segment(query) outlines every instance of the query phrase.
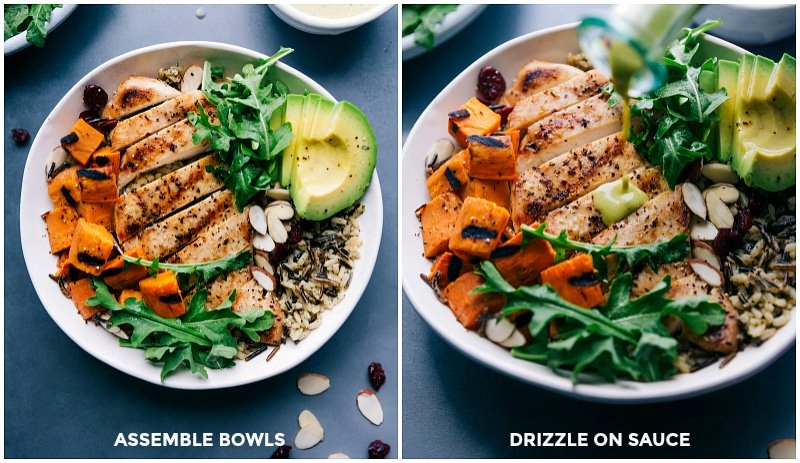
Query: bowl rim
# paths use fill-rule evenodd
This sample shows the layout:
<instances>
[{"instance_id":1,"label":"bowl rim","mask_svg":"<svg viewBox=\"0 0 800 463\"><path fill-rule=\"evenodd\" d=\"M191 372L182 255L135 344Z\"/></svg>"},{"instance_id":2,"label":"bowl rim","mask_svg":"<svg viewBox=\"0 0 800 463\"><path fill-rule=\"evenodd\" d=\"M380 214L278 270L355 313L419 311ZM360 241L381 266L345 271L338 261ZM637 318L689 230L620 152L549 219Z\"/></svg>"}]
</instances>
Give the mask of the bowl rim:
<instances>
[{"instance_id":1,"label":"bowl rim","mask_svg":"<svg viewBox=\"0 0 800 463\"><path fill-rule=\"evenodd\" d=\"M209 370L209 380L191 373L190 379L170 377L161 382L159 376L160 366L144 361L153 367L152 372L143 372L138 365L128 365L123 358L105 354L89 337L83 337L67 324L67 318L62 319L53 314L59 302L44 296L54 290L43 285L53 283L44 272L37 271L32 248L43 240L46 244L47 236L38 236L36 227L24 212L31 209L28 203L34 201L25 194L26 186L34 180L25 181L28 176L35 175L40 169L34 165L32 154L42 150L38 145L46 143L42 129L71 102L68 97L98 75L126 60L170 49L183 48L235 54L258 59L268 57L264 54L241 46L209 41L176 41L147 46L124 53L102 63L87 73L66 92L45 119L32 143L23 173L23 179L20 191L19 217L20 240L24 259L30 280L41 303L48 315L65 335L87 353L113 368L141 380L171 389L196 390L223 389L253 383L277 376L295 367L313 355L333 337L347 320L361 299L372 276L379 251L382 234L383 203L378 172L374 169L371 182L364 196L370 195L375 197L369 213L380 226L370 232L374 245L362 246L359 260L354 267L360 270L359 276L355 275L342 300L327 310L336 309L337 316L328 318L322 325L327 327L323 330L317 329L302 341L311 346L277 368L261 370L265 373L249 376L225 377L224 373L229 369ZM292 76L324 97L337 101L325 88L301 72L280 61L276 65L283 72ZM361 222L362 229L368 224ZM77 316L72 310L69 315Z\"/></svg>"},{"instance_id":2,"label":"bowl rim","mask_svg":"<svg viewBox=\"0 0 800 463\"><path fill-rule=\"evenodd\" d=\"M78 6L78 4L64 4L61 8L53 10L50 21L46 23L45 28L48 35L70 16ZM21 32L4 41L4 55L9 56L25 49L32 45L26 38L26 32Z\"/></svg>"},{"instance_id":3,"label":"bowl rim","mask_svg":"<svg viewBox=\"0 0 800 463\"><path fill-rule=\"evenodd\" d=\"M530 366L545 367L514 358L506 350L506 361L498 362L495 353L486 347L495 345L490 341L464 329L447 310L444 316L449 316L448 322L442 323L434 310L446 307L433 296L429 288L420 286L419 276L413 272L418 266L406 264L417 259L405 251L403 259L402 283L403 291L420 317L442 338L462 354L493 370L520 381L571 397L595 402L635 404L672 401L708 393L737 383L754 375L776 360L796 343L796 307L792 313L793 321L780 329L777 335L757 348L767 357L763 363L737 368L734 373L725 376L717 375L712 381L681 383L668 380L651 383L624 381L597 386L588 384L572 385L568 379L549 370L544 371L530 370ZM403 148L402 177L408 171L411 160L420 157L407 154L410 146L425 128L420 123L445 97L489 60L531 40L575 29L579 23L575 22L534 31L512 39L496 47L477 59L454 78L437 95L420 115L406 138ZM408 211L402 210L401 215L401 240L410 239L414 232L409 232L408 227L417 230L418 224L408 223ZM742 55L746 50L716 37L706 34L705 40L717 46L725 48ZM777 339L782 332L787 340L782 343ZM405 192L400 203L407 209ZM626 395L632 393L630 386L636 386L635 396ZM430 307L434 300L438 304L436 308Z\"/></svg>"},{"instance_id":4,"label":"bowl rim","mask_svg":"<svg viewBox=\"0 0 800 463\"><path fill-rule=\"evenodd\" d=\"M434 46L435 48L446 42L452 37L465 28L481 14L490 5L486 4L458 4L459 8L445 16L443 22L435 26L435 32L437 36ZM424 54L431 51L416 44L414 40L414 34L412 33L401 37L401 44L403 60L408 60Z\"/></svg>"},{"instance_id":5,"label":"bowl rim","mask_svg":"<svg viewBox=\"0 0 800 463\"><path fill-rule=\"evenodd\" d=\"M372 21L389 11L396 5L378 3L373 5L373 7L356 15L340 18L325 18L309 14L295 7L289 3L278 3L270 5L270 7L278 10L292 20L310 27L321 29L345 29L354 28Z\"/></svg>"}]
</instances>

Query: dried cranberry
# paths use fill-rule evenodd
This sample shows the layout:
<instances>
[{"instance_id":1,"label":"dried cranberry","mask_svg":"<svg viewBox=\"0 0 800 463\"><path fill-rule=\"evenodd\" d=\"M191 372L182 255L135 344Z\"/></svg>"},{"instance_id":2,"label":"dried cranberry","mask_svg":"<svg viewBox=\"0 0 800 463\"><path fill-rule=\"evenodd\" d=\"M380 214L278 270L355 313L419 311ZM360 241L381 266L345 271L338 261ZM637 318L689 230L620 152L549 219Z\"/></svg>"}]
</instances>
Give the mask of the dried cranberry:
<instances>
[{"instance_id":1,"label":"dried cranberry","mask_svg":"<svg viewBox=\"0 0 800 463\"><path fill-rule=\"evenodd\" d=\"M496 103L506 90L506 83L501 73L492 66L486 66L480 70L478 78L477 89L478 99L485 104Z\"/></svg>"},{"instance_id":2,"label":"dried cranberry","mask_svg":"<svg viewBox=\"0 0 800 463\"><path fill-rule=\"evenodd\" d=\"M11 135L13 140L16 144L21 145L27 143L30 138L30 133L25 129L19 128L11 129Z\"/></svg>"},{"instance_id":3,"label":"dried cranberry","mask_svg":"<svg viewBox=\"0 0 800 463\"><path fill-rule=\"evenodd\" d=\"M712 246L717 254L721 257L725 256L740 244L742 239L743 235L738 229L732 228L721 228L713 242Z\"/></svg>"},{"instance_id":4,"label":"dried cranberry","mask_svg":"<svg viewBox=\"0 0 800 463\"><path fill-rule=\"evenodd\" d=\"M90 124L93 124L101 120L99 113L96 110L90 109L84 111L80 113L79 118L85 121Z\"/></svg>"},{"instance_id":5,"label":"dried cranberry","mask_svg":"<svg viewBox=\"0 0 800 463\"><path fill-rule=\"evenodd\" d=\"M275 459L288 459L290 453L292 449L292 445L282 445L277 448L273 453L270 458Z\"/></svg>"},{"instance_id":6,"label":"dried cranberry","mask_svg":"<svg viewBox=\"0 0 800 463\"><path fill-rule=\"evenodd\" d=\"M501 116L501 125L505 125L507 122L509 114L513 111L513 106L501 105L491 105L490 107L493 111Z\"/></svg>"},{"instance_id":7,"label":"dried cranberry","mask_svg":"<svg viewBox=\"0 0 800 463\"><path fill-rule=\"evenodd\" d=\"M105 107L108 101L108 95L101 87L93 84L90 84L85 87L83 97L84 103L88 108L99 112L104 107Z\"/></svg>"},{"instance_id":8,"label":"dried cranberry","mask_svg":"<svg viewBox=\"0 0 800 463\"><path fill-rule=\"evenodd\" d=\"M370 459L382 459L387 456L391 449L390 445L381 440L377 439L369 444L368 450L368 454Z\"/></svg>"},{"instance_id":9,"label":"dried cranberry","mask_svg":"<svg viewBox=\"0 0 800 463\"><path fill-rule=\"evenodd\" d=\"M751 227L753 222L753 216L752 209L748 207L743 207L738 209L737 213L734 218L734 228L743 234L746 234Z\"/></svg>"},{"instance_id":10,"label":"dried cranberry","mask_svg":"<svg viewBox=\"0 0 800 463\"><path fill-rule=\"evenodd\" d=\"M268 258L271 265L276 266L289 254L290 250L290 243L285 242L283 243L276 243L274 249L268 253Z\"/></svg>"},{"instance_id":11,"label":"dried cranberry","mask_svg":"<svg viewBox=\"0 0 800 463\"><path fill-rule=\"evenodd\" d=\"M376 362L372 362L368 368L368 373L371 385L375 391L378 391L385 382L386 378L384 370L381 364Z\"/></svg>"},{"instance_id":12,"label":"dried cranberry","mask_svg":"<svg viewBox=\"0 0 800 463\"><path fill-rule=\"evenodd\" d=\"M303 230L301 223L297 221L292 222L288 240L292 244L296 244L302 240Z\"/></svg>"},{"instance_id":13,"label":"dried cranberry","mask_svg":"<svg viewBox=\"0 0 800 463\"><path fill-rule=\"evenodd\" d=\"M97 129L103 132L109 132L115 128L118 123L118 119L102 119L96 123L95 126Z\"/></svg>"}]
</instances>

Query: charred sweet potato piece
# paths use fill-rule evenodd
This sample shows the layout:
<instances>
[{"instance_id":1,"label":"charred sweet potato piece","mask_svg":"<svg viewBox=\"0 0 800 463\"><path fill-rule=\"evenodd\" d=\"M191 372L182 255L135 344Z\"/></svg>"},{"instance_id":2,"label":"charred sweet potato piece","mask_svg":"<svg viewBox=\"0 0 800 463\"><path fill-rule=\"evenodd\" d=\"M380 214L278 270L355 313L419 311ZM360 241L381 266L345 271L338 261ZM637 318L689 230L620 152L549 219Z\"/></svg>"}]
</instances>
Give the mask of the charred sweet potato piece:
<instances>
[{"instance_id":1,"label":"charred sweet potato piece","mask_svg":"<svg viewBox=\"0 0 800 463\"><path fill-rule=\"evenodd\" d=\"M110 231L113 230L114 211L115 203L111 202L105 203L79 203L77 207L78 214L88 222L101 225Z\"/></svg>"},{"instance_id":2,"label":"charred sweet potato piece","mask_svg":"<svg viewBox=\"0 0 800 463\"><path fill-rule=\"evenodd\" d=\"M143 301L153 312L163 318L175 318L184 314L186 310L176 275L171 270L167 270L158 274L157 276L144 279L139 282L139 286Z\"/></svg>"},{"instance_id":3,"label":"charred sweet potato piece","mask_svg":"<svg viewBox=\"0 0 800 463\"><path fill-rule=\"evenodd\" d=\"M474 197L484 199L492 202L508 210L510 205L510 189L508 181L498 180L488 180L472 178L464 188L461 195L463 200L467 197Z\"/></svg>"},{"instance_id":4,"label":"charred sweet potato piece","mask_svg":"<svg viewBox=\"0 0 800 463\"><path fill-rule=\"evenodd\" d=\"M435 197L422 208L419 213L422 231L423 244L425 257L432 258L447 250L450 239L456 228L456 223L462 203L459 197L454 192L445 192Z\"/></svg>"},{"instance_id":5,"label":"charred sweet potato piece","mask_svg":"<svg viewBox=\"0 0 800 463\"><path fill-rule=\"evenodd\" d=\"M516 178L516 157L511 136L502 134L498 135L482 136L474 135L467 137L467 145L470 153L469 170L470 177L491 180L512 180Z\"/></svg>"},{"instance_id":6,"label":"charred sweet potato piece","mask_svg":"<svg viewBox=\"0 0 800 463\"><path fill-rule=\"evenodd\" d=\"M110 232L100 225L89 223L85 219L80 218L75 228L69 254L70 258L70 263L76 268L92 275L99 275L104 267L114 248L114 241Z\"/></svg>"},{"instance_id":7,"label":"charred sweet potato piece","mask_svg":"<svg viewBox=\"0 0 800 463\"><path fill-rule=\"evenodd\" d=\"M508 130L499 133L507 135L511 137L511 144L514 151L515 158L518 153L521 135L519 130Z\"/></svg>"},{"instance_id":8,"label":"charred sweet potato piece","mask_svg":"<svg viewBox=\"0 0 800 463\"><path fill-rule=\"evenodd\" d=\"M547 240L535 239L530 240L523 249L522 244L522 233L520 232L494 250L491 256L496 267L501 274L512 286L517 287L534 283L543 270L553 265L555 257L555 252Z\"/></svg>"},{"instance_id":9,"label":"charred sweet potato piece","mask_svg":"<svg viewBox=\"0 0 800 463\"><path fill-rule=\"evenodd\" d=\"M81 200L81 193L79 180L77 174L79 166L74 166L63 170L56 175L48 185L48 193L55 207L60 207L65 206L76 207Z\"/></svg>"},{"instance_id":10,"label":"charred sweet potato piece","mask_svg":"<svg viewBox=\"0 0 800 463\"><path fill-rule=\"evenodd\" d=\"M95 295L95 291L88 278L84 278L69 284L68 288L69 294L79 313L84 320L88 320L97 313L105 309L100 306L91 307L85 304L87 300Z\"/></svg>"},{"instance_id":11,"label":"charred sweet potato piece","mask_svg":"<svg viewBox=\"0 0 800 463\"><path fill-rule=\"evenodd\" d=\"M432 199L447 191L460 191L469 181L469 151L463 150L441 165L427 180L427 186Z\"/></svg>"},{"instance_id":12,"label":"charred sweet potato piece","mask_svg":"<svg viewBox=\"0 0 800 463\"><path fill-rule=\"evenodd\" d=\"M450 252L444 252L435 259L428 276L429 280L437 282L437 287L441 289L446 288L449 284L460 276L472 270L472 266Z\"/></svg>"},{"instance_id":13,"label":"charred sweet potato piece","mask_svg":"<svg viewBox=\"0 0 800 463\"><path fill-rule=\"evenodd\" d=\"M43 215L46 224L51 253L55 254L65 249L69 248L72 242L73 234L79 219L77 212L71 206L61 206L49 211Z\"/></svg>"},{"instance_id":14,"label":"charred sweet potato piece","mask_svg":"<svg viewBox=\"0 0 800 463\"><path fill-rule=\"evenodd\" d=\"M56 265L56 272L52 275L55 279L68 276L70 272L71 266L69 259L69 251L65 251L60 253Z\"/></svg>"},{"instance_id":15,"label":"charred sweet potato piece","mask_svg":"<svg viewBox=\"0 0 800 463\"><path fill-rule=\"evenodd\" d=\"M604 303L605 299L599 282L595 275L592 257L587 254L579 254L572 258L550 267L541 272L541 280L543 284L549 284L566 300L576 305L587 308L591 308Z\"/></svg>"},{"instance_id":16,"label":"charred sweet potato piece","mask_svg":"<svg viewBox=\"0 0 800 463\"><path fill-rule=\"evenodd\" d=\"M89 203L103 203L114 202L118 199L117 178L113 171L112 165L106 167L78 169L77 174L81 189L81 201Z\"/></svg>"},{"instance_id":17,"label":"charred sweet potato piece","mask_svg":"<svg viewBox=\"0 0 800 463\"><path fill-rule=\"evenodd\" d=\"M467 197L463 203L457 219L455 232L450 236L449 249L461 258L468 260L472 255L487 260L500 241L509 219L510 215L506 209L484 199L472 197Z\"/></svg>"},{"instance_id":18,"label":"charred sweet potato piece","mask_svg":"<svg viewBox=\"0 0 800 463\"><path fill-rule=\"evenodd\" d=\"M498 130L501 122L501 116L482 103L477 98L472 97L459 109L448 113L448 131L458 142L464 148L467 143L467 137L473 135L487 135Z\"/></svg>"},{"instance_id":19,"label":"charred sweet potato piece","mask_svg":"<svg viewBox=\"0 0 800 463\"><path fill-rule=\"evenodd\" d=\"M118 298L118 302L123 305L127 299L132 298L138 300L142 300L142 293L139 291L131 289L125 289L121 291L121 292Z\"/></svg>"},{"instance_id":20,"label":"charred sweet potato piece","mask_svg":"<svg viewBox=\"0 0 800 463\"><path fill-rule=\"evenodd\" d=\"M480 276L473 272L468 272L459 277L444 289L444 295L451 310L457 319L465 328L474 330L480 327L481 316L498 312L505 304L505 297L497 293L488 293L480 294L472 293L473 289L484 283L484 279Z\"/></svg>"},{"instance_id":21,"label":"charred sweet potato piece","mask_svg":"<svg viewBox=\"0 0 800 463\"><path fill-rule=\"evenodd\" d=\"M125 262L122 256L117 256L106 264L103 268L101 275L107 285L116 290L134 288L137 286L138 282L148 276L148 271L147 267ZM144 249L140 246L127 252L128 256L136 258L144 257Z\"/></svg>"},{"instance_id":22,"label":"charred sweet potato piece","mask_svg":"<svg viewBox=\"0 0 800 463\"><path fill-rule=\"evenodd\" d=\"M92 167L111 167L111 171L115 176L119 176L121 156L119 150L114 150L109 146L104 146L100 148L92 155L91 162Z\"/></svg>"},{"instance_id":23,"label":"charred sweet potato piece","mask_svg":"<svg viewBox=\"0 0 800 463\"><path fill-rule=\"evenodd\" d=\"M80 117L70 130L69 134L61 138L61 146L81 164L86 165L92 155L102 143L105 137L102 133L93 127Z\"/></svg>"}]
</instances>

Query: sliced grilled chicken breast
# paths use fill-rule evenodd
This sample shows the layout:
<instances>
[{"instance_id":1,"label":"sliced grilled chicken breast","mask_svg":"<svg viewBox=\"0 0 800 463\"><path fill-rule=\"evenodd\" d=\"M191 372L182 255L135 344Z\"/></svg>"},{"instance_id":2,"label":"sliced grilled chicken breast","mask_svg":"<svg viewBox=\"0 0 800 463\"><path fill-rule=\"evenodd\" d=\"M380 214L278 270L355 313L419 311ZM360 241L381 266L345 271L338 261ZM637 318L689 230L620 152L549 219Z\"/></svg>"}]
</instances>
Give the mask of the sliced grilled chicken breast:
<instances>
[{"instance_id":1,"label":"sliced grilled chicken breast","mask_svg":"<svg viewBox=\"0 0 800 463\"><path fill-rule=\"evenodd\" d=\"M186 118L187 111L197 111L197 104L202 103L207 111L209 107L202 95L202 91L196 90L178 96L164 102L159 105L140 113L119 122L109 135L112 148L116 150L122 149L167 127Z\"/></svg>"},{"instance_id":2,"label":"sliced grilled chicken breast","mask_svg":"<svg viewBox=\"0 0 800 463\"><path fill-rule=\"evenodd\" d=\"M102 117L111 119L125 117L144 109L180 95L180 91L159 80L142 76L131 76L121 82L114 91L102 113Z\"/></svg>"},{"instance_id":3,"label":"sliced grilled chicken breast","mask_svg":"<svg viewBox=\"0 0 800 463\"><path fill-rule=\"evenodd\" d=\"M684 327L681 336L705 350L726 354L737 352L739 328L737 319L738 313L727 295L717 288L709 290L709 286L693 273L685 277L672 281L667 297L673 299L690 296L709 296L709 300L720 303L726 313L725 321L719 327L711 327L707 333L699 335Z\"/></svg>"},{"instance_id":4,"label":"sliced grilled chicken breast","mask_svg":"<svg viewBox=\"0 0 800 463\"><path fill-rule=\"evenodd\" d=\"M244 268L228 273L227 275L217 277L211 281L207 288L208 292L205 303L206 310L211 310L218 306L227 299L233 290L237 290L238 296L238 289L244 286L247 282L253 280L250 268Z\"/></svg>"},{"instance_id":5,"label":"sliced grilled chicken breast","mask_svg":"<svg viewBox=\"0 0 800 463\"><path fill-rule=\"evenodd\" d=\"M524 129L534 123L563 109L578 103L599 93L602 87L608 82L607 78L595 70L591 70L544 91L523 98L517 102L508 117L507 129Z\"/></svg>"},{"instance_id":6,"label":"sliced grilled chicken breast","mask_svg":"<svg viewBox=\"0 0 800 463\"><path fill-rule=\"evenodd\" d=\"M596 95L578 104L571 106L533 124L529 127L520 147L517 163L517 171L522 172L534 166L540 165L559 155L598 139L621 131L621 109L619 104L612 108L607 104L607 95Z\"/></svg>"},{"instance_id":7,"label":"sliced grilled chicken breast","mask_svg":"<svg viewBox=\"0 0 800 463\"><path fill-rule=\"evenodd\" d=\"M235 207L233 193L228 190L222 190L189 207L147 227L138 235L123 243L123 249L127 251L141 245L144 251L144 259L151 260L157 257L164 260L194 240L203 229L210 226L216 222L225 220L233 214L239 214Z\"/></svg>"},{"instance_id":8,"label":"sliced grilled chicken breast","mask_svg":"<svg viewBox=\"0 0 800 463\"><path fill-rule=\"evenodd\" d=\"M121 195L115 207L114 214L114 223L118 241L124 242L136 234L145 226L160 219L168 214L220 189L224 186L212 173L206 172L206 167L219 165L220 160L215 154L200 159L139 188L125 193Z\"/></svg>"},{"instance_id":9,"label":"sliced grilled chicken breast","mask_svg":"<svg viewBox=\"0 0 800 463\"><path fill-rule=\"evenodd\" d=\"M606 229L605 225L600 214L595 208L591 191L578 199L548 213L545 219L547 224L546 231L552 234L557 234L565 230L571 239L587 242L595 235ZM657 168L641 168L628 174L629 181L646 193L652 198L659 194L668 190L668 186Z\"/></svg>"},{"instance_id":10,"label":"sliced grilled chicken breast","mask_svg":"<svg viewBox=\"0 0 800 463\"><path fill-rule=\"evenodd\" d=\"M513 105L526 96L541 92L573 78L584 72L570 65L533 60L520 69L515 80L510 89L505 95L505 99L508 104Z\"/></svg>"},{"instance_id":11,"label":"sliced grilled chicken breast","mask_svg":"<svg viewBox=\"0 0 800 463\"><path fill-rule=\"evenodd\" d=\"M170 262L183 263L192 263L205 262L222 259L239 253L246 249L251 248L251 231L246 209L241 213L233 214L223 221L217 221L199 233L197 238L170 258Z\"/></svg>"},{"instance_id":12,"label":"sliced grilled chicken breast","mask_svg":"<svg viewBox=\"0 0 800 463\"><path fill-rule=\"evenodd\" d=\"M280 302L273 291L267 291L263 288L254 280L250 280L241 287L237 289L237 296L233 306L233 310L239 312L254 309L271 310L275 316L273 327L269 330L260 334L260 342L271 345L276 345L280 344L283 334L283 324L284 314Z\"/></svg>"},{"instance_id":13,"label":"sliced grilled chicken breast","mask_svg":"<svg viewBox=\"0 0 800 463\"><path fill-rule=\"evenodd\" d=\"M633 145L623 140L620 132L585 145L563 154L539 166L520 172L513 185L511 199L514 222L529 224L539 220L547 213L576 199L604 183L614 180L645 165Z\"/></svg>"},{"instance_id":14,"label":"sliced grilled chicken breast","mask_svg":"<svg viewBox=\"0 0 800 463\"><path fill-rule=\"evenodd\" d=\"M139 175L171 163L187 159L206 151L208 147L207 142L197 145L191 140L195 129L189 121L185 119L179 122L135 143L126 150L121 161L120 174L118 180L118 187L122 188L133 180Z\"/></svg>"},{"instance_id":15,"label":"sliced grilled chicken breast","mask_svg":"<svg viewBox=\"0 0 800 463\"><path fill-rule=\"evenodd\" d=\"M634 279L631 294L633 297L637 297L649 291L662 280L665 275L670 275L672 282L685 277L691 273L685 261L680 261L661 265L654 271L651 267L647 266L637 273Z\"/></svg>"},{"instance_id":16,"label":"sliced grilled chicken breast","mask_svg":"<svg viewBox=\"0 0 800 463\"><path fill-rule=\"evenodd\" d=\"M626 245L661 242L666 241L681 233L688 233L688 227L691 214L684 202L680 187L673 191L667 191L649 200L645 204L622 220L596 235L592 240L595 244L607 244L617 234L616 245Z\"/></svg>"}]
</instances>

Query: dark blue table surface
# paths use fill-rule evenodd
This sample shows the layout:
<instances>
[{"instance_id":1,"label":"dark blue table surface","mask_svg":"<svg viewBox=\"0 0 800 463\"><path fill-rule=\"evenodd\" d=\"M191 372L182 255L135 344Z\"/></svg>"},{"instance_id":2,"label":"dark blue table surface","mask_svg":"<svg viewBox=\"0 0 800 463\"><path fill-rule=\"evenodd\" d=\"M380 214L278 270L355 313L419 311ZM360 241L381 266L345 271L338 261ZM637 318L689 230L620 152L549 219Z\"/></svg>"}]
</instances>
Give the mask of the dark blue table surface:
<instances>
[{"instance_id":1,"label":"dark blue table surface","mask_svg":"<svg viewBox=\"0 0 800 463\"><path fill-rule=\"evenodd\" d=\"M308 451L293 450L292 456L324 458L340 450L353 457L365 457L368 444L377 437L393 445L391 456L397 456L397 233L397 33L396 8L370 24L339 36L314 36L288 27L264 5L202 5L208 14L202 21L194 15L198 5L108 5L80 7L49 36L44 49L29 48L5 59L4 165L5 169L5 395L5 456L10 458L209 457L269 457L274 449L262 447L164 448L113 448L117 432L283 432L289 444L295 439L298 413L306 407L315 413L325 428L325 441ZM245 386L217 391L180 391L149 384L119 372L88 355L63 334L45 312L31 284L22 258L19 235L19 199L23 168L30 144L17 148L8 136L10 128L26 127L33 136L64 93L93 68L122 53L148 45L179 40L207 40L235 44L268 54L283 45L296 49L284 61L317 81L338 98L352 101L365 111L375 130L380 150L378 168L385 208L383 238L375 271L363 298L343 327L322 349L298 367L278 377ZM362 417L354 404L357 391L369 387L366 371L369 362L381 361L389 378L379 393L385 413L385 422L377 428ZM330 376L332 388L316 397L301 396L295 385L298 373L315 371Z\"/></svg>"},{"instance_id":2,"label":"dark blue table surface","mask_svg":"<svg viewBox=\"0 0 800 463\"><path fill-rule=\"evenodd\" d=\"M708 395L676 402L645 405L606 405L576 400L516 381L469 360L436 335L417 314L405 296L403 302L403 457L488 458L629 457L687 458L766 457L766 446L775 439L796 436L796 364L794 347L772 365L751 379ZM428 54L403 63L403 135L407 135L416 120L434 97L462 70L488 51L517 36L543 28L579 20L586 14L606 11L607 5L504 5L488 7L471 26ZM623 432L690 432L692 445L687 448L510 448L509 437L510 432ZM745 47L754 52L778 59L784 51L795 55L795 36L777 43L760 47Z\"/></svg>"}]
</instances>

